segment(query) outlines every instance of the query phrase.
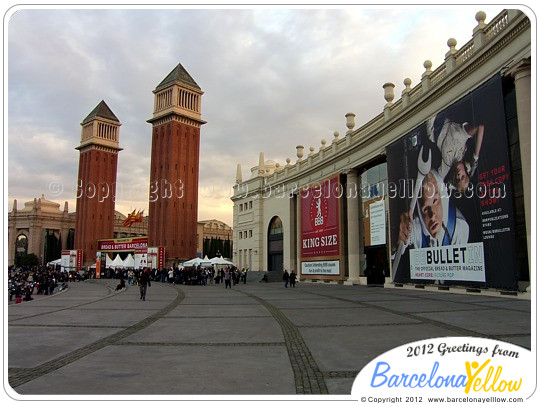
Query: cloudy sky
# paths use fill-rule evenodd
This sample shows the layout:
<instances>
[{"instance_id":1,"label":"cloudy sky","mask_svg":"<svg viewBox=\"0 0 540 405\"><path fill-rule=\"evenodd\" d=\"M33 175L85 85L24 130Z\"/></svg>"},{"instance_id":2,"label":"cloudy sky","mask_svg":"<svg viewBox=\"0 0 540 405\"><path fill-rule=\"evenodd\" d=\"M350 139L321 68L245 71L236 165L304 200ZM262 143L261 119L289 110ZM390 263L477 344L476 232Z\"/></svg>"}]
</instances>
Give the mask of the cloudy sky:
<instances>
[{"instance_id":1,"label":"cloudy sky","mask_svg":"<svg viewBox=\"0 0 540 405\"><path fill-rule=\"evenodd\" d=\"M471 39L477 10L486 11L488 23L502 8L460 6L455 8L441 7L334 8L290 9L281 8L205 9L73 9L17 8L7 14L8 126L6 158L8 171L7 209L11 209L14 199L18 199L18 206L42 194L58 203L69 202L70 211L74 211L79 152L74 149L80 142L81 122L102 99L106 102L121 122L118 179L126 191L115 207L124 214L135 208L148 210L151 125L146 122L152 115L154 89L178 63L182 64L205 93L202 99L202 118L208 122L201 130L199 220L215 218L232 225L232 203L228 197L235 180L237 162L241 162L244 179L250 176L250 168L258 164L259 152L283 165L287 157L295 160L297 145L320 147L321 138L331 142L335 130L345 135L345 113L356 113L356 128L382 113L384 102L382 85L387 82L395 83L396 100L402 92L404 78L411 78L414 86L419 83L425 59L432 60L434 69L443 63L449 37L456 38L459 48Z\"/></svg>"}]
</instances>

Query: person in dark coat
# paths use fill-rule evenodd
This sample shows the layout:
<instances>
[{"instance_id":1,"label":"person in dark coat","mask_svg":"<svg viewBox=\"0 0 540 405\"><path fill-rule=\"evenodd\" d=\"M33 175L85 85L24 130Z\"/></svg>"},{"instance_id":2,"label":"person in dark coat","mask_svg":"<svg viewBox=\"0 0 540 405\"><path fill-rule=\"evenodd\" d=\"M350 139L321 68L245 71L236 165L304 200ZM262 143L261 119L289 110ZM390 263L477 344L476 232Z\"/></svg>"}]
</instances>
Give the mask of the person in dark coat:
<instances>
[{"instance_id":1,"label":"person in dark coat","mask_svg":"<svg viewBox=\"0 0 540 405\"><path fill-rule=\"evenodd\" d=\"M285 287L286 288L288 288L289 278L289 273L286 271L288 270L284 270L283 279Z\"/></svg>"},{"instance_id":2,"label":"person in dark coat","mask_svg":"<svg viewBox=\"0 0 540 405\"><path fill-rule=\"evenodd\" d=\"M140 299L144 301L146 296L147 288L151 286L150 277L150 272L148 268L144 268L144 270L140 273L139 277L138 282L140 293Z\"/></svg>"},{"instance_id":3,"label":"person in dark coat","mask_svg":"<svg viewBox=\"0 0 540 405\"><path fill-rule=\"evenodd\" d=\"M292 287L294 288L295 287L296 279L296 273L292 269L291 272L289 276L289 282L291 286Z\"/></svg>"}]
</instances>

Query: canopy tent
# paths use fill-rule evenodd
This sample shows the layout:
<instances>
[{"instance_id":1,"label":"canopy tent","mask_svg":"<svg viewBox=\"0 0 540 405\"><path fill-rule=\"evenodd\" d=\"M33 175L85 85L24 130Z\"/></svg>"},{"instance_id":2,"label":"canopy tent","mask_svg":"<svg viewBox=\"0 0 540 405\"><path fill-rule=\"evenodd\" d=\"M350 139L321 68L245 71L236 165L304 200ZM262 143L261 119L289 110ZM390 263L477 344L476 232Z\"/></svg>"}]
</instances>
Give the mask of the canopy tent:
<instances>
[{"instance_id":1,"label":"canopy tent","mask_svg":"<svg viewBox=\"0 0 540 405\"><path fill-rule=\"evenodd\" d=\"M55 266L56 265L61 264L61 258L60 258L58 259L57 259L47 263L47 265L51 265Z\"/></svg>"},{"instance_id":2,"label":"canopy tent","mask_svg":"<svg viewBox=\"0 0 540 405\"><path fill-rule=\"evenodd\" d=\"M107 263L107 267L115 268L116 267L120 267L124 266L124 262L121 259L119 254L117 255L116 255L114 259L111 263Z\"/></svg>"},{"instance_id":3,"label":"canopy tent","mask_svg":"<svg viewBox=\"0 0 540 405\"><path fill-rule=\"evenodd\" d=\"M225 265L234 266L234 263L231 262L225 259L221 256L222 257L215 257L211 259L210 260L211 263L217 265Z\"/></svg>"},{"instance_id":4,"label":"canopy tent","mask_svg":"<svg viewBox=\"0 0 540 405\"><path fill-rule=\"evenodd\" d=\"M124 261L123 262L123 267L129 268L133 268L135 265L135 263L133 255L129 254L128 255Z\"/></svg>"},{"instance_id":5,"label":"canopy tent","mask_svg":"<svg viewBox=\"0 0 540 405\"><path fill-rule=\"evenodd\" d=\"M202 267L209 267L213 264L210 261L207 256L203 259L199 258L195 258L182 263L182 266L187 267L195 267L200 265Z\"/></svg>"}]
</instances>

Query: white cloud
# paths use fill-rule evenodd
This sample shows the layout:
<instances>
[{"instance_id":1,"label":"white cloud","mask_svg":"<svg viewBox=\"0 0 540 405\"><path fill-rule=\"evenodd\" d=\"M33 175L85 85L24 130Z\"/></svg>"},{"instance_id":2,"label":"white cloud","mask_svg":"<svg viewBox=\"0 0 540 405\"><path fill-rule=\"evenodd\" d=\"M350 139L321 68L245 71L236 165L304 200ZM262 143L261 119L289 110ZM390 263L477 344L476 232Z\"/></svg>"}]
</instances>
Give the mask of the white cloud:
<instances>
[{"instance_id":1,"label":"white cloud","mask_svg":"<svg viewBox=\"0 0 540 405\"><path fill-rule=\"evenodd\" d=\"M368 10L356 7L337 9L179 10L81 10L20 10L13 15L8 25L9 111L8 157L9 161L8 198L26 201L47 192L50 181L60 181L66 185L65 193L56 200L70 200L70 209L74 209L74 195L69 186L77 177L80 123L103 98L121 122L118 183L142 189L116 204L120 212L147 207L151 140L151 125L145 121L152 116L153 100L152 90L180 62L205 92L202 101L202 116L208 122L201 130L200 187L230 187L234 183L237 163L242 162L244 178L250 177L250 168L258 163L259 152L283 165L287 156L296 161L296 144L318 148L323 137L330 144L335 130L345 134L345 114L350 111L356 114L357 127L381 113L384 103L382 84L389 81L396 83L396 100L401 93L404 77L410 77L416 85L423 71L422 62L431 58L435 67L443 61L448 37L456 37L459 47L471 38L476 9L459 6L451 9L403 7ZM199 198L199 219L214 217L232 225L232 203L226 198ZM496 15L497 10L486 10L489 19Z\"/></svg>"}]
</instances>

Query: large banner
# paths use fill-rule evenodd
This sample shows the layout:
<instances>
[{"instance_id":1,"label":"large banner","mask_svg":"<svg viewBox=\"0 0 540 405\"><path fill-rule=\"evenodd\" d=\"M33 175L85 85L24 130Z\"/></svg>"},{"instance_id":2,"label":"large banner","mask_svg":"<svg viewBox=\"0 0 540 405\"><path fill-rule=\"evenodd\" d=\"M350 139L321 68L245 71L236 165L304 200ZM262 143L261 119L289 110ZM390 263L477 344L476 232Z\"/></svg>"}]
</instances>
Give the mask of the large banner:
<instances>
[{"instance_id":1,"label":"large banner","mask_svg":"<svg viewBox=\"0 0 540 405\"><path fill-rule=\"evenodd\" d=\"M302 263L301 274L306 275L325 275L340 276L340 271L339 261L340 257L340 216L339 201L343 192L338 175L319 184L300 192L301 214L301 259Z\"/></svg>"},{"instance_id":2,"label":"large banner","mask_svg":"<svg viewBox=\"0 0 540 405\"><path fill-rule=\"evenodd\" d=\"M105 239L97 240L97 251L114 251L118 252L123 251L133 251L139 249L147 248L148 244L148 237L135 237L131 238Z\"/></svg>"},{"instance_id":3,"label":"large banner","mask_svg":"<svg viewBox=\"0 0 540 405\"><path fill-rule=\"evenodd\" d=\"M393 259L392 274L394 282L438 283L515 289L517 285L512 186L510 177L509 154L501 79L497 76L446 109L433 116L402 138L387 147L388 189Z\"/></svg>"}]
</instances>

